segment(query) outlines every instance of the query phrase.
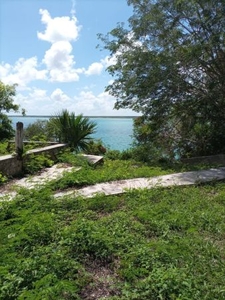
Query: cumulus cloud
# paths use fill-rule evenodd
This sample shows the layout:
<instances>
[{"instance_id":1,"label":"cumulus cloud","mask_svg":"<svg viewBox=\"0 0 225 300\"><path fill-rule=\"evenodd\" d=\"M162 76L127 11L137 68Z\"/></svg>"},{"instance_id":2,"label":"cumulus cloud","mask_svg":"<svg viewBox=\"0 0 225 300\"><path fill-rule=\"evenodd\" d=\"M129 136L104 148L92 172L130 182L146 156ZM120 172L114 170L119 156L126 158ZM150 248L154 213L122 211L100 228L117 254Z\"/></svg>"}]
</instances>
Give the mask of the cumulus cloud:
<instances>
[{"instance_id":1,"label":"cumulus cloud","mask_svg":"<svg viewBox=\"0 0 225 300\"><path fill-rule=\"evenodd\" d=\"M46 104L49 100L49 96L47 95L47 91L45 90L34 87L31 87L28 92L18 92L15 97L15 103L19 104L22 108L26 108L25 109L28 114L40 114L39 110L43 107L41 106ZM46 112L42 114L46 114Z\"/></svg>"},{"instance_id":2,"label":"cumulus cloud","mask_svg":"<svg viewBox=\"0 0 225 300\"><path fill-rule=\"evenodd\" d=\"M76 115L81 113L88 116L96 116L103 115L101 116L118 115L137 115L130 110L113 110L115 100L108 92L95 93L91 90L83 89L80 93L73 97L61 89L57 88L52 92L34 87L31 91L25 94L23 93L18 93L15 98L15 102L25 109L28 115L54 115L59 112L66 107L70 112L75 112Z\"/></svg>"},{"instance_id":3,"label":"cumulus cloud","mask_svg":"<svg viewBox=\"0 0 225 300\"><path fill-rule=\"evenodd\" d=\"M84 72L84 74L88 76L95 75L99 75L101 74L103 70L112 65L116 63L116 58L115 56L109 57L111 56L106 56L106 57L100 60L100 62L95 62L90 65Z\"/></svg>"},{"instance_id":4,"label":"cumulus cloud","mask_svg":"<svg viewBox=\"0 0 225 300\"><path fill-rule=\"evenodd\" d=\"M15 98L15 102L25 109L28 115L37 115L35 114L44 115L54 115L60 111L65 108L65 101L66 103L66 107L72 103L72 99L63 91L59 88L55 89L52 93L47 91L48 90L40 89L36 87L32 88L30 92L25 94L23 93L18 93Z\"/></svg>"},{"instance_id":5,"label":"cumulus cloud","mask_svg":"<svg viewBox=\"0 0 225 300\"><path fill-rule=\"evenodd\" d=\"M75 102L74 107L78 109L79 109L79 111L85 115L111 115L112 113L113 108L115 100L109 93L105 92L97 94L94 94L93 91L88 90L82 90L78 95L74 97Z\"/></svg>"},{"instance_id":6,"label":"cumulus cloud","mask_svg":"<svg viewBox=\"0 0 225 300\"><path fill-rule=\"evenodd\" d=\"M79 32L81 28L82 27L78 25L78 21L74 14L73 14L72 18L66 16L51 18L51 16L47 10L41 9L40 8L39 12L41 15L41 19L42 23L46 25L46 29L45 29L44 33L40 32L36 32L39 39L47 41L53 43L60 41L72 41L77 39L79 35Z\"/></svg>"},{"instance_id":7,"label":"cumulus cloud","mask_svg":"<svg viewBox=\"0 0 225 300\"><path fill-rule=\"evenodd\" d=\"M110 116L114 115L116 116L135 115L139 115L128 109L124 110L122 109L118 111L119 110L114 110L115 98L112 96L107 92L103 92L95 94L93 91L82 90L78 95L74 97L74 103L70 102L72 104L68 106L67 106L70 111L74 111L77 113L83 113L84 115L93 116Z\"/></svg>"},{"instance_id":8,"label":"cumulus cloud","mask_svg":"<svg viewBox=\"0 0 225 300\"><path fill-rule=\"evenodd\" d=\"M47 78L47 70L38 70L38 64L37 57L32 57L27 59L23 58L18 59L14 66L8 64L4 64L4 63L0 65L0 76L2 79L4 83L11 84L17 83L20 87L24 87L25 86L30 82L34 80L46 80Z\"/></svg>"},{"instance_id":9,"label":"cumulus cloud","mask_svg":"<svg viewBox=\"0 0 225 300\"><path fill-rule=\"evenodd\" d=\"M12 68L13 67L9 64L7 63L4 63L0 64L0 78L2 78L7 77L10 72Z\"/></svg>"},{"instance_id":10,"label":"cumulus cloud","mask_svg":"<svg viewBox=\"0 0 225 300\"><path fill-rule=\"evenodd\" d=\"M39 39L47 41L52 43L51 47L47 50L44 56L43 62L46 66L49 73L49 80L53 82L71 82L79 80L79 74L84 72L84 69L81 68L77 69L74 68L75 62L74 57L72 54L73 48L71 42L77 40L81 26L78 26L74 8L75 3L73 3L72 10L72 17L65 16L53 18L51 16L47 10L40 9L42 23L46 25L45 33L37 33Z\"/></svg>"},{"instance_id":11,"label":"cumulus cloud","mask_svg":"<svg viewBox=\"0 0 225 300\"><path fill-rule=\"evenodd\" d=\"M31 92L30 91L29 96L32 98L36 98L34 99L39 100L41 101L46 100L47 95L47 91L42 89L37 88L33 88Z\"/></svg>"},{"instance_id":12,"label":"cumulus cloud","mask_svg":"<svg viewBox=\"0 0 225 300\"><path fill-rule=\"evenodd\" d=\"M70 100L70 96L69 98L61 89L57 88L57 89L53 91L50 97L53 101L60 102L65 102Z\"/></svg>"},{"instance_id":13,"label":"cumulus cloud","mask_svg":"<svg viewBox=\"0 0 225 300\"><path fill-rule=\"evenodd\" d=\"M74 69L73 67L75 63L74 61L74 57L71 53L72 51L72 47L70 43L66 41L58 41L60 42L53 43L50 49L46 51L43 61L45 63L50 75L50 80L53 81L65 82L78 81L79 79L78 73L80 73L80 69L78 70Z\"/></svg>"},{"instance_id":14,"label":"cumulus cloud","mask_svg":"<svg viewBox=\"0 0 225 300\"><path fill-rule=\"evenodd\" d=\"M103 69L103 64L98 62L95 62L91 64L85 72L85 73L87 76L94 75L100 75Z\"/></svg>"}]
</instances>

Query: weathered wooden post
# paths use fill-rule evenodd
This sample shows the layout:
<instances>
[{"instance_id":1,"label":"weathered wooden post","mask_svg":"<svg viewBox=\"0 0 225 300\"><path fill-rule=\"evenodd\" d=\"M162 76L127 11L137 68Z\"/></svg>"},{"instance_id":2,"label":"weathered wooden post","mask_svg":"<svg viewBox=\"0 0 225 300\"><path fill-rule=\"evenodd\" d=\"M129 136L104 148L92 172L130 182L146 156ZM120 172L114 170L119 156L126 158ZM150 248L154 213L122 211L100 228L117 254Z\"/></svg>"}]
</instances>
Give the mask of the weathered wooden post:
<instances>
[{"instance_id":1,"label":"weathered wooden post","mask_svg":"<svg viewBox=\"0 0 225 300\"><path fill-rule=\"evenodd\" d=\"M21 122L17 122L16 125L16 135L15 139L16 149L17 158L20 160L22 160L23 148L23 123Z\"/></svg>"}]
</instances>

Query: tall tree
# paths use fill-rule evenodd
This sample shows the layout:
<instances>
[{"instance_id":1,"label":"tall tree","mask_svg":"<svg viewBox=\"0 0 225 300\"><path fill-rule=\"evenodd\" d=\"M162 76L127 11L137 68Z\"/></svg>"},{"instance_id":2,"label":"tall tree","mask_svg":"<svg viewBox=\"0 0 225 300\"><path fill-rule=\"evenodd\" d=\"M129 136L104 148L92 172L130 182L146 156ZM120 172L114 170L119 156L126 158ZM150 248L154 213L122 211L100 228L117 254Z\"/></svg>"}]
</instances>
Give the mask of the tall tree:
<instances>
[{"instance_id":1,"label":"tall tree","mask_svg":"<svg viewBox=\"0 0 225 300\"><path fill-rule=\"evenodd\" d=\"M11 111L17 112L19 108L19 106L18 105L14 103L14 97L16 93L16 84L12 85L7 85L0 81L0 141L6 139L10 138L14 135L14 131L12 127L12 123L9 119L6 114L7 113Z\"/></svg>"},{"instance_id":2,"label":"tall tree","mask_svg":"<svg viewBox=\"0 0 225 300\"><path fill-rule=\"evenodd\" d=\"M114 108L130 108L137 112L142 113L145 126L147 121L149 128L149 139L152 144L164 146L164 151L173 155L176 149L180 156L212 154L223 152L225 148L225 19L225 0L128 0L128 5L133 6L133 14L128 21L130 26L126 29L122 23L105 36L99 35L105 48L109 50L111 55L115 60L115 64L108 67L108 71L114 78L114 82L107 86L106 90L117 99Z\"/></svg>"}]
</instances>

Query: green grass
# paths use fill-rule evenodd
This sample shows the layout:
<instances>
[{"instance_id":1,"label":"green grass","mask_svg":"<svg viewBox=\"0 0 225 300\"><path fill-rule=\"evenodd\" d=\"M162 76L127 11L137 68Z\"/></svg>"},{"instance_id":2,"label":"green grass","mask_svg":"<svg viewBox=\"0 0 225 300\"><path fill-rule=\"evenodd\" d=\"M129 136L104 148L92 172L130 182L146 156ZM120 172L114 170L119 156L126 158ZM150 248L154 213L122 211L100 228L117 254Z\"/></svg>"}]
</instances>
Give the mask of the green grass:
<instances>
[{"instance_id":1,"label":"green grass","mask_svg":"<svg viewBox=\"0 0 225 300\"><path fill-rule=\"evenodd\" d=\"M0 203L0 300L25 299L67 299L152 300L159 299L166 300L225 299L224 277L225 273L225 182L188 187L157 188L149 190L134 190L118 196L108 196L99 195L93 198L68 197L61 200L53 199L52 189L69 187L68 178L66 174L63 179L46 188L33 190L21 189L14 201ZM132 162L106 161L104 166L93 168L87 166L82 170L71 175L71 184L81 186L114 179L153 176L163 174L168 171L162 168L151 168ZM73 183L76 175L77 182Z\"/></svg>"}]
</instances>

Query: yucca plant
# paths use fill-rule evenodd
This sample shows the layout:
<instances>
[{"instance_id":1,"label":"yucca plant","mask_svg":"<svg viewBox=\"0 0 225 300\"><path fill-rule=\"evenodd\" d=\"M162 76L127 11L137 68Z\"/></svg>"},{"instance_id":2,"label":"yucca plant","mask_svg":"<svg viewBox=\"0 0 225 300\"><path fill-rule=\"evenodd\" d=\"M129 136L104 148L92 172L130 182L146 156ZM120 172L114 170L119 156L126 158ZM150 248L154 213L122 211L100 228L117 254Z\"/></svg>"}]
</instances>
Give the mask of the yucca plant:
<instances>
[{"instance_id":1,"label":"yucca plant","mask_svg":"<svg viewBox=\"0 0 225 300\"><path fill-rule=\"evenodd\" d=\"M72 148L76 151L83 150L87 149L89 141L92 139L91 135L96 132L96 128L97 124L93 122L87 117L85 117L81 114L76 116L73 112L71 113L67 110L63 110L55 116L49 119L49 126L52 130L56 139L60 142L66 143Z\"/></svg>"}]
</instances>

